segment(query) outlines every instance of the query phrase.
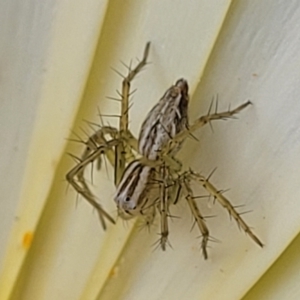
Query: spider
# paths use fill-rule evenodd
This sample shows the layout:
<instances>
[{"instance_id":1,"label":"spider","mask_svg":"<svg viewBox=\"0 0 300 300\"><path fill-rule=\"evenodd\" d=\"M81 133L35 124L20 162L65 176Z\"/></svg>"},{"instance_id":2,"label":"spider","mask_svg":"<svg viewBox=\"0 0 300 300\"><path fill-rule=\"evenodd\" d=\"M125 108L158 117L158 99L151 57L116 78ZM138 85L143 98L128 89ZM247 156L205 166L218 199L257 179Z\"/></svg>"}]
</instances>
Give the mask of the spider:
<instances>
[{"instance_id":1,"label":"spider","mask_svg":"<svg viewBox=\"0 0 300 300\"><path fill-rule=\"evenodd\" d=\"M102 156L105 155L110 163L114 168L114 182L116 186L116 191L114 199L118 210L118 214L121 218L126 220L136 217L144 218L146 224L151 225L157 214L160 215L161 236L159 242L161 247L164 251L168 242L169 229L168 225L169 211L170 206L176 204L180 199L184 198L188 204L189 208L202 236L201 248L205 259L207 259L207 245L210 237L208 228L196 202L191 183L197 182L218 202L225 208L238 224L259 246L263 247L262 243L252 231L222 192L215 188L210 181L210 176L207 178L191 169L182 171L182 163L175 157L185 139L198 129L215 120L223 120L231 118L251 104L250 100L232 110L211 113L212 103L207 114L197 119L193 124L189 125L188 114L189 95L188 90L188 82L184 79L180 79L168 89L155 106L150 110L141 127L138 139L134 137L129 128L128 123L129 100L131 93L130 86L132 81L135 77L147 63L150 46L149 41L145 48L143 58L133 69L129 69L128 75L123 78L121 96L121 114L119 118L119 129L102 125L85 143L85 149L78 163L66 175L67 180L79 194L91 204L97 211L103 228L106 229L106 221L115 223L114 219L109 215L97 201L84 177L84 169L96 160L101 165Z\"/></svg>"}]
</instances>

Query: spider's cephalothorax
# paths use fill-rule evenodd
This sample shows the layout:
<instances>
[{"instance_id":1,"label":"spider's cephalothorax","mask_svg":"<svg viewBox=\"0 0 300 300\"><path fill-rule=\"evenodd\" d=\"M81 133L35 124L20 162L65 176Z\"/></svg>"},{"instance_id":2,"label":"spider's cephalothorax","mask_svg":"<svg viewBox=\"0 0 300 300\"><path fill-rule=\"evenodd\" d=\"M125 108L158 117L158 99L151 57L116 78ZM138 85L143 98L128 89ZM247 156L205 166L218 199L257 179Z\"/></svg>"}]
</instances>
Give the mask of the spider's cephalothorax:
<instances>
[{"instance_id":1,"label":"spider's cephalothorax","mask_svg":"<svg viewBox=\"0 0 300 300\"><path fill-rule=\"evenodd\" d=\"M139 215L143 216L147 219L148 218L152 221L156 209L154 204L157 198L158 187L157 182L155 185L155 168L142 164L139 160L135 160L129 164L125 170L117 189L114 199L118 208L118 213L121 218L125 219L129 219L135 217Z\"/></svg>"},{"instance_id":2,"label":"spider's cephalothorax","mask_svg":"<svg viewBox=\"0 0 300 300\"><path fill-rule=\"evenodd\" d=\"M94 196L84 178L85 167L97 160L101 166L101 156L106 155L109 161L113 165L115 172L116 193L114 199L117 206L119 216L125 220L139 216L145 219L147 224L152 224L155 216L159 215L161 231L160 245L165 251L168 240L169 231L168 222L170 206L175 204L181 199L185 199L202 236L201 246L204 258L207 258L207 244L209 240L209 231L193 194L192 182L198 183L227 210L237 223L258 245L263 246L261 242L255 235L228 199L210 183L209 179L191 169L182 172L180 161L175 157L184 140L196 130L213 121L229 119L251 104L249 100L235 109L222 112L211 112L211 107L206 115L200 117L190 125L188 121L188 105L189 101L188 84L185 79L179 79L174 85L169 88L155 106L150 110L141 126L138 141L134 137L128 127L128 119L130 88L130 83L136 75L146 64L149 51L150 43L147 43L143 58L134 69L130 69L122 84L121 103L121 115L118 129L108 126L102 126L85 142L86 148L78 164L67 174L66 178L76 191L86 199L97 211L104 229L106 228L106 219L113 223L114 219L103 209ZM139 155L137 159L132 159L135 153Z\"/></svg>"}]
</instances>

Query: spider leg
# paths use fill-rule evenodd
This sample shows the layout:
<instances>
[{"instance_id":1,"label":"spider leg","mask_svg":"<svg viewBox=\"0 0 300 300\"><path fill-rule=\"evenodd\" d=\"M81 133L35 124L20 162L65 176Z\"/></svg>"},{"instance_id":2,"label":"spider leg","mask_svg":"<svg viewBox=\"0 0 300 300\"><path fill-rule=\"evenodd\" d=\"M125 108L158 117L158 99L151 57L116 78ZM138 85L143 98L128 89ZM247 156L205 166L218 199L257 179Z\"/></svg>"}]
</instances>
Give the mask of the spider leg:
<instances>
[{"instance_id":1,"label":"spider leg","mask_svg":"<svg viewBox=\"0 0 300 300\"><path fill-rule=\"evenodd\" d=\"M240 228L242 228L245 233L249 235L252 240L261 247L263 247L263 244L256 235L252 232L251 228L247 225L240 215L235 209L228 199L225 198L223 194L219 191L210 183L208 179L201 175L191 170L190 170L187 175L189 178L198 182L207 190L209 194L215 198L228 212L230 216L232 216L235 220Z\"/></svg>"},{"instance_id":2,"label":"spider leg","mask_svg":"<svg viewBox=\"0 0 300 300\"><path fill-rule=\"evenodd\" d=\"M87 157L100 146L102 145L106 145L108 141L104 136L108 135L112 138L110 139L116 139L116 138L118 131L116 128L108 126L103 126L98 130L92 135L91 135L85 143L86 147L81 157L82 161L83 160ZM108 148L105 153L111 165L113 166L115 161L114 154L114 152L112 148ZM101 157L100 155L97 159L97 169L101 169Z\"/></svg>"},{"instance_id":3,"label":"spider leg","mask_svg":"<svg viewBox=\"0 0 300 300\"><path fill-rule=\"evenodd\" d=\"M160 173L162 181L160 185L160 198L159 209L161 216L161 237L160 242L162 250L165 251L166 249L166 245L168 241L169 230L168 223L168 188L167 183L165 179L168 171L164 165L160 168Z\"/></svg>"},{"instance_id":4,"label":"spider leg","mask_svg":"<svg viewBox=\"0 0 300 300\"><path fill-rule=\"evenodd\" d=\"M129 68L129 72L127 76L123 79L122 86L122 90L121 94L122 98L121 114L120 121L120 131L124 130L125 132L128 128L128 114L129 106L130 90L130 86L131 82L147 63L147 60L150 48L150 42L148 42L145 47L144 53L142 59L135 68L131 70Z\"/></svg>"},{"instance_id":5,"label":"spider leg","mask_svg":"<svg viewBox=\"0 0 300 300\"><path fill-rule=\"evenodd\" d=\"M209 231L205 223L204 218L201 214L201 213L194 199L193 192L189 182L188 178L184 173L182 177L179 181L179 183L183 189L184 189L186 194L187 194L186 199L192 214L199 229L202 235L201 250L202 248L203 255L206 260L208 258L207 249L207 244L209 240Z\"/></svg>"},{"instance_id":6,"label":"spider leg","mask_svg":"<svg viewBox=\"0 0 300 300\"><path fill-rule=\"evenodd\" d=\"M97 147L97 149L88 154L86 152L85 158L80 161L76 166L67 173L66 178L67 180L79 194L83 196L97 211L103 228L106 229L105 218L111 222L111 223L115 223L114 219L108 214L96 200L85 181L83 176L85 167L96 160L101 156L118 144L118 140L112 140L108 141L106 145L101 145Z\"/></svg>"},{"instance_id":7,"label":"spider leg","mask_svg":"<svg viewBox=\"0 0 300 300\"><path fill-rule=\"evenodd\" d=\"M187 128L178 133L175 137L170 140L168 144L162 152L163 156L167 156L170 152L180 144L196 130L202 127L207 124L210 124L211 121L218 120L225 120L231 118L242 110L246 108L248 106L252 104L250 101L248 101L233 110L230 110L223 112L218 113L216 110L215 113L210 113L211 107L209 110L207 114L199 118L191 125Z\"/></svg>"},{"instance_id":8,"label":"spider leg","mask_svg":"<svg viewBox=\"0 0 300 300\"><path fill-rule=\"evenodd\" d=\"M125 143L126 144L132 149L136 152L138 152L138 142L136 138L134 136L128 128L122 135L122 137Z\"/></svg>"},{"instance_id":9,"label":"spider leg","mask_svg":"<svg viewBox=\"0 0 300 300\"><path fill-rule=\"evenodd\" d=\"M105 218L109 220L110 222L115 223L114 219L105 211L95 199L95 197L91 191L84 177L84 171L87 166L97 160L97 166L100 170L102 163L101 155L106 155L110 163L114 168L114 181L115 185L119 184L121 177L124 172L126 164L134 159L134 155L132 150L137 151L137 141L129 130L128 127L128 122L129 100L131 94L130 89L131 82L140 71L146 65L150 47L150 43L147 43L144 52L143 58L134 69L128 68L129 70L128 75L123 79L122 86L122 93L119 93L121 97L121 112L119 126L119 130L110 126L104 126L101 113L99 113L101 124L88 123L92 126L100 127L100 129L96 130L92 136L90 136L86 142L80 141L84 143L86 147L81 157L80 161L74 168L70 170L66 176L67 180L79 194L83 196L97 211L103 228L106 229Z\"/></svg>"},{"instance_id":10,"label":"spider leg","mask_svg":"<svg viewBox=\"0 0 300 300\"><path fill-rule=\"evenodd\" d=\"M138 63L136 67L131 70L131 68L128 68L129 71L127 76L123 79L122 84L121 98L122 102L121 107L121 113L119 123L119 127L120 135L121 139L127 140L131 143L129 146L133 145L136 150L137 148L137 143L133 136L128 129L128 124L129 124L128 120L129 118L128 114L129 110L129 99L131 94L130 89L131 82L135 77L143 68L147 63L147 59L149 54L150 46L150 42L148 42L145 47L145 48L142 60ZM121 178L126 166L126 155L128 147L126 147L124 142L118 144L115 149L115 183L117 186L121 179Z\"/></svg>"},{"instance_id":11,"label":"spider leg","mask_svg":"<svg viewBox=\"0 0 300 300\"><path fill-rule=\"evenodd\" d=\"M85 143L86 147L81 157L81 164L79 164L71 170L68 174L72 175L66 178L72 185L78 193L82 195L91 205L95 207L98 212L102 226L105 230L106 226L103 217L104 214L111 221L113 220L107 213L102 211L103 210L95 200L95 198L91 191L89 186L86 182L84 175L84 171L86 166L90 163L97 161L97 169L100 170L102 163L102 155L106 155L111 165L114 166L115 160L114 146L106 147L108 145L108 141L106 138L107 134L111 139L109 144L113 144L112 141L116 140L118 132L116 128L108 126L101 126L93 135L91 135ZM74 180L77 178L77 181ZM90 159L92 156L92 160Z\"/></svg>"}]
</instances>

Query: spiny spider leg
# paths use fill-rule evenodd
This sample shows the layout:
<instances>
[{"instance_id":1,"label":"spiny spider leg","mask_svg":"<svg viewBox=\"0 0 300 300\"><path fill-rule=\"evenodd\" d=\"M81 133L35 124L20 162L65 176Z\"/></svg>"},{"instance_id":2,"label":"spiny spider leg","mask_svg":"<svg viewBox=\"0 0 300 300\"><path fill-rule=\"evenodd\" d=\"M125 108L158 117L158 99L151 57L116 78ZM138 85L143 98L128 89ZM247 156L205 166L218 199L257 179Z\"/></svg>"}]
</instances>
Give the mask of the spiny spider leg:
<instances>
[{"instance_id":1,"label":"spiny spider leg","mask_svg":"<svg viewBox=\"0 0 300 300\"><path fill-rule=\"evenodd\" d=\"M101 129L97 130L93 135L89 137L87 142L84 144L86 144L86 148L83 153L80 160L84 161L86 157L88 157L93 151L97 150L98 146L101 145L105 145L107 144L107 140L104 136L109 135L111 139L116 139L116 138L118 131L116 128L108 126L102 126ZM106 155L109 161L113 166L114 163L114 154L113 149L107 149ZM97 165L98 165L100 170L101 164L101 156L97 159L98 161Z\"/></svg>"},{"instance_id":2,"label":"spiny spider leg","mask_svg":"<svg viewBox=\"0 0 300 300\"><path fill-rule=\"evenodd\" d=\"M209 231L205 223L203 216L202 216L198 207L194 199L193 192L190 186L185 177L186 176L182 176L179 180L179 184L184 190L186 195L186 199L188 203L189 207L197 225L202 235L202 239L201 246L204 258L205 259L209 258L208 257L207 250L207 245L209 238Z\"/></svg>"},{"instance_id":3,"label":"spiny spider leg","mask_svg":"<svg viewBox=\"0 0 300 300\"><path fill-rule=\"evenodd\" d=\"M166 245L168 241L169 230L168 225L168 188L167 183L165 179L167 176L167 172L168 172L167 168L163 165L160 169L161 178L162 180L160 184L160 201L159 208L161 216L161 237L160 242L162 250L165 251L166 249Z\"/></svg>"},{"instance_id":4,"label":"spiny spider leg","mask_svg":"<svg viewBox=\"0 0 300 300\"><path fill-rule=\"evenodd\" d=\"M210 114L210 110L209 110L208 114L199 118L191 125L187 127L183 130L179 132L176 136L169 140L169 142L167 146L162 151L162 155L168 155L174 151L173 149L178 147L182 142L196 130L204 126L214 120L225 120L232 117L248 106L252 104L250 101L248 101L233 110L230 110L223 112Z\"/></svg>"},{"instance_id":5,"label":"spiny spider leg","mask_svg":"<svg viewBox=\"0 0 300 300\"><path fill-rule=\"evenodd\" d=\"M261 247L263 247L263 244L259 239L252 231L248 225L245 222L240 215L235 209L228 199L225 198L223 194L219 191L210 183L208 179L201 175L191 170L187 172L186 172L184 176L185 177L190 180L193 180L198 182L206 189L208 193L216 199L228 212L235 220L237 223L239 227L243 229L245 233L249 235L251 239Z\"/></svg>"},{"instance_id":6,"label":"spiny spider leg","mask_svg":"<svg viewBox=\"0 0 300 300\"><path fill-rule=\"evenodd\" d=\"M127 76L123 79L122 86L121 101L122 99L121 106L121 114L119 122L119 130L120 138L129 138L129 139L133 145L137 145L137 142L134 142L133 136L130 132L128 128L128 119L130 91L130 86L131 82L135 77L143 68L147 64L147 60L149 53L150 45L150 41L146 45L142 59L134 69L130 70ZM118 185L120 181L126 166L126 146L124 142L120 143L116 146L115 153L115 185Z\"/></svg>"},{"instance_id":7,"label":"spiny spider leg","mask_svg":"<svg viewBox=\"0 0 300 300\"><path fill-rule=\"evenodd\" d=\"M119 126L119 130L109 126L103 126L92 135L85 144L86 144L86 148L82 154L80 162L74 168L70 170L66 176L67 181L73 186L75 190L87 200L97 211L103 228L105 229L106 226L104 218L107 218L110 222L115 223L114 219L104 210L96 200L84 178L84 171L87 166L97 160L100 167L101 163L101 155L106 155L109 161L114 168L114 179L116 186L119 182L124 171L127 160L131 153L131 149L137 150L137 141L128 129L128 122L129 100L131 94L130 89L130 83L142 68L146 65L150 47L150 43L148 42L145 48L143 58L134 69L130 70L127 76L123 80L122 84L121 103L121 112ZM109 140L105 137L109 135Z\"/></svg>"},{"instance_id":8,"label":"spiny spider leg","mask_svg":"<svg viewBox=\"0 0 300 300\"><path fill-rule=\"evenodd\" d=\"M87 165L88 165L94 161L100 156L106 153L106 151L117 145L118 141L116 140L111 140L105 145L98 146L97 150L94 151L67 173L66 178L67 180L79 194L83 196L97 211L103 228L106 229L106 225L104 219L105 216L110 222L115 223L114 219L109 215L95 199L94 195L90 191L87 187L84 179L83 178L83 172ZM77 176L77 180L75 179Z\"/></svg>"}]
</instances>

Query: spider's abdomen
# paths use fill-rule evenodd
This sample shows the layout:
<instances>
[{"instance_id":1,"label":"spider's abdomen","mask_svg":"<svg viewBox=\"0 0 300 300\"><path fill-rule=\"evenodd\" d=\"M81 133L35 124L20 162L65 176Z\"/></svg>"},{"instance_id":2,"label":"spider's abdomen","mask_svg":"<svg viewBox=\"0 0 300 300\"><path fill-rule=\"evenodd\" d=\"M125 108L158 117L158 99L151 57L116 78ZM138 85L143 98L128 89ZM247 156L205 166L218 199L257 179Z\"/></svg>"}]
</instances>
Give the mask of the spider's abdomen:
<instances>
[{"instance_id":1,"label":"spider's abdomen","mask_svg":"<svg viewBox=\"0 0 300 300\"><path fill-rule=\"evenodd\" d=\"M168 144L169 140L175 137L181 131L188 127L188 118L187 113L189 97L188 94L188 85L187 81L183 79L179 79L172 87L168 89L164 95L148 114L143 124L142 125L138 141L140 154L146 157L150 160L155 160L158 156L160 151ZM180 148L177 147L174 152L176 153Z\"/></svg>"}]
</instances>

